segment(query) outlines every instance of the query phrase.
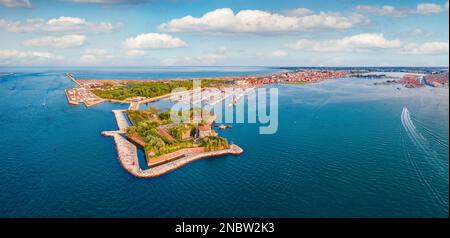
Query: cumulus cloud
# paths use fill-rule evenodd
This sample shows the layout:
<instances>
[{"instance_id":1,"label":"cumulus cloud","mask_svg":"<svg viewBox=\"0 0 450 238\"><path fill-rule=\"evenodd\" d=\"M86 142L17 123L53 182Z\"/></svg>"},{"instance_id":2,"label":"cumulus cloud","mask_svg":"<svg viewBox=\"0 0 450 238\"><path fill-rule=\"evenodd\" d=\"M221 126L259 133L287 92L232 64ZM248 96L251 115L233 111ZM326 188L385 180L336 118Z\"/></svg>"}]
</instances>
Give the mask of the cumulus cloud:
<instances>
[{"instance_id":1,"label":"cumulus cloud","mask_svg":"<svg viewBox=\"0 0 450 238\"><path fill-rule=\"evenodd\" d=\"M428 43L418 44L408 44L404 46L401 50L403 53L416 54L429 54L433 55L440 54L448 54L449 52L449 42L426 42Z\"/></svg>"},{"instance_id":2,"label":"cumulus cloud","mask_svg":"<svg viewBox=\"0 0 450 238\"><path fill-rule=\"evenodd\" d=\"M360 5L355 8L357 12L364 14L376 15L381 16L385 16L402 17L412 15L430 15L442 13L445 8L448 12L448 0L443 6L433 3L421 3L417 4L415 8L397 8L393 6L389 5L380 6L370 5Z\"/></svg>"},{"instance_id":3,"label":"cumulus cloud","mask_svg":"<svg viewBox=\"0 0 450 238\"><path fill-rule=\"evenodd\" d=\"M68 17L62 16L58 18L53 18L46 21L43 19L28 19L24 21L11 21L0 19L0 28L10 32L61 32L65 31L76 32L84 32L88 31L97 32L110 32L122 25L119 23L115 24L106 22L89 22L84 19L76 17Z\"/></svg>"},{"instance_id":4,"label":"cumulus cloud","mask_svg":"<svg viewBox=\"0 0 450 238\"><path fill-rule=\"evenodd\" d=\"M303 9L284 14L279 14L256 10L242 10L235 14L231 8L223 8L209 12L200 17L187 16L177 19L173 19L159 26L159 30L169 32L204 32L237 33L256 33L285 32L324 29L348 29L358 25L367 23L368 19L359 14L352 14L345 16L335 13L327 13L323 12L317 13L313 13Z\"/></svg>"},{"instance_id":5,"label":"cumulus cloud","mask_svg":"<svg viewBox=\"0 0 450 238\"><path fill-rule=\"evenodd\" d=\"M60 37L55 37L51 36L31 39L26 41L23 43L25 46L32 47L43 47L64 48L69 48L83 46L86 40L86 36L82 35L65 35Z\"/></svg>"},{"instance_id":6,"label":"cumulus cloud","mask_svg":"<svg viewBox=\"0 0 450 238\"><path fill-rule=\"evenodd\" d=\"M421 3L423 4L418 4L416 8L416 12L419 14L427 15L436 14L443 12L443 7L437 4L431 3Z\"/></svg>"},{"instance_id":7,"label":"cumulus cloud","mask_svg":"<svg viewBox=\"0 0 450 238\"><path fill-rule=\"evenodd\" d=\"M0 0L0 5L4 6L5 7L13 8L18 7L27 8L31 7L31 4L29 0Z\"/></svg>"},{"instance_id":8,"label":"cumulus cloud","mask_svg":"<svg viewBox=\"0 0 450 238\"><path fill-rule=\"evenodd\" d=\"M298 9L293 9L286 12L286 15L289 16L299 17L304 16L313 15L314 13L315 12L311 10L306 8L296 8Z\"/></svg>"},{"instance_id":9,"label":"cumulus cloud","mask_svg":"<svg viewBox=\"0 0 450 238\"><path fill-rule=\"evenodd\" d=\"M427 42L420 44L412 43L406 44L397 39L386 39L383 34L371 33L365 33L338 39L328 40L326 41L300 40L293 44L287 45L291 49L307 51L330 53L331 52L335 53L340 52L375 52L386 51L403 54L426 54L431 55L448 54L449 50L449 42Z\"/></svg>"},{"instance_id":10,"label":"cumulus cloud","mask_svg":"<svg viewBox=\"0 0 450 238\"><path fill-rule=\"evenodd\" d=\"M123 47L127 49L138 50L161 49L174 48L178 48L187 46L187 44L182 40L178 38L173 37L167 34L153 33L149 33L145 34L141 34L135 37L129 38L123 42Z\"/></svg>"},{"instance_id":11,"label":"cumulus cloud","mask_svg":"<svg viewBox=\"0 0 450 238\"><path fill-rule=\"evenodd\" d=\"M401 34L405 36L420 37L429 37L433 35L433 33L422 29L420 28L416 28L416 29L409 31L404 32Z\"/></svg>"},{"instance_id":12,"label":"cumulus cloud","mask_svg":"<svg viewBox=\"0 0 450 238\"><path fill-rule=\"evenodd\" d=\"M390 40L385 38L383 34L369 33L360 34L342 38L343 39L337 39L325 41L317 41L307 40L303 39L298 41L294 44L288 45L289 48L309 51L324 52L349 52L368 51L376 49L388 49L399 48L402 44L400 40L396 39Z\"/></svg>"},{"instance_id":13,"label":"cumulus cloud","mask_svg":"<svg viewBox=\"0 0 450 238\"><path fill-rule=\"evenodd\" d=\"M0 50L0 64L5 65L30 65L45 64L55 62L59 60L63 59L63 57L48 52L30 51L7 50Z\"/></svg>"},{"instance_id":14,"label":"cumulus cloud","mask_svg":"<svg viewBox=\"0 0 450 238\"><path fill-rule=\"evenodd\" d=\"M389 16L400 17L405 16L411 13L411 9L404 8L400 9L390 5L378 6L361 5L356 7L357 12L373 15L384 16Z\"/></svg>"}]
</instances>

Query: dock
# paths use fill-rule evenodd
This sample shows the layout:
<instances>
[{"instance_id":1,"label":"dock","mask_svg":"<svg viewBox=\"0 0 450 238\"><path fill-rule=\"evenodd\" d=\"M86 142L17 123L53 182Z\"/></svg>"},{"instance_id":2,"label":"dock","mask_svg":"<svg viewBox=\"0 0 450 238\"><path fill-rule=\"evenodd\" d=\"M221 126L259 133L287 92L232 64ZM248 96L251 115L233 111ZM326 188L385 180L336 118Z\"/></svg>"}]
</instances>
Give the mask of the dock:
<instances>
[{"instance_id":1,"label":"dock","mask_svg":"<svg viewBox=\"0 0 450 238\"><path fill-rule=\"evenodd\" d=\"M70 79L76 84L81 87L82 85L75 79L71 73L66 73L66 76Z\"/></svg>"},{"instance_id":2,"label":"dock","mask_svg":"<svg viewBox=\"0 0 450 238\"><path fill-rule=\"evenodd\" d=\"M125 110L112 110L113 114L114 113L118 127L119 127L119 132L121 133L125 133L127 128L129 127L128 121L126 119L124 114Z\"/></svg>"},{"instance_id":3,"label":"dock","mask_svg":"<svg viewBox=\"0 0 450 238\"><path fill-rule=\"evenodd\" d=\"M65 89L66 98L67 98L69 104L74 105L79 105L79 101L75 98L77 98L76 93L74 90L70 89Z\"/></svg>"}]
</instances>

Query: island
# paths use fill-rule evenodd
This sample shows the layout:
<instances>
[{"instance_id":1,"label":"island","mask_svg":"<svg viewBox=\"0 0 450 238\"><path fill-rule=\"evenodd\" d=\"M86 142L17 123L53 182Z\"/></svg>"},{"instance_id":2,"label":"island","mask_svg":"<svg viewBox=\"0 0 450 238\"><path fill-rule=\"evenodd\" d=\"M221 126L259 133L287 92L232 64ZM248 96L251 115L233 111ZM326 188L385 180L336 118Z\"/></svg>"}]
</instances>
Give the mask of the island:
<instances>
[{"instance_id":1,"label":"island","mask_svg":"<svg viewBox=\"0 0 450 238\"><path fill-rule=\"evenodd\" d=\"M179 123L175 123L170 120L170 111L161 112L155 108L151 108L151 110L113 110L119 127L118 131L104 131L101 135L113 137L115 142L119 160L126 171L139 178L149 178L156 177L176 169L193 161L204 158L230 154L241 154L243 151L239 146L229 143L226 138L222 138L213 130L211 125L215 118L215 114L209 114L209 118L203 118L200 123L194 123L194 110L202 110L200 109L191 109L189 114L190 120ZM147 164L149 168L144 170L140 168L137 153L137 146L144 150ZM126 116L133 124L129 127Z\"/></svg>"}]
</instances>

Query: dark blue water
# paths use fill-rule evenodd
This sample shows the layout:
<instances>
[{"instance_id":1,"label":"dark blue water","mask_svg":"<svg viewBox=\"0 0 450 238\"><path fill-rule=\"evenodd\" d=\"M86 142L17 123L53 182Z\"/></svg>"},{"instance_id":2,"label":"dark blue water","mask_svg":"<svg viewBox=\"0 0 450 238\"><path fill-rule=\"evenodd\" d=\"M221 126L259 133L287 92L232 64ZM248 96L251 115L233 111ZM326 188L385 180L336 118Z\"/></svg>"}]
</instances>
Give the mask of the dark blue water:
<instances>
[{"instance_id":1,"label":"dark blue water","mask_svg":"<svg viewBox=\"0 0 450 238\"><path fill-rule=\"evenodd\" d=\"M448 217L448 129L449 118L448 89L398 89L394 86L372 86L373 81L349 79L344 81L334 80L312 85L279 85L279 131L272 135L258 135L259 124L234 124L232 129L220 133L245 149L245 153L238 156L227 156L197 161L161 177L153 179L136 179L123 170L117 159L112 138L101 137L100 132L117 128L111 109L128 107L123 105L105 103L89 108L67 105L64 88L73 87L73 83L63 75L67 71L94 78L118 75L122 78L138 77L143 78L195 77L273 72L262 68L256 70L216 68L212 70L190 68L179 73L174 69L153 71L89 69L19 69L10 69L17 73L13 76L0 77L0 155L0 217L250 217ZM412 142L400 120L401 111L406 105L416 128L426 140L426 146L433 154L427 154Z\"/></svg>"}]
</instances>

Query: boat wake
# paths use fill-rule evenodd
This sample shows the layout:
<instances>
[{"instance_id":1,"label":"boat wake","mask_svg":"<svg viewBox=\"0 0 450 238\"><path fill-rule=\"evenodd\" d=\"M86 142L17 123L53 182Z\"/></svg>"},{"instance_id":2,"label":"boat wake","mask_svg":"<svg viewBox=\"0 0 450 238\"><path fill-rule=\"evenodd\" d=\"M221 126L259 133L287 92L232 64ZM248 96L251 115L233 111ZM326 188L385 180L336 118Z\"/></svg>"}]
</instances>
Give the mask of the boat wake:
<instances>
[{"instance_id":1,"label":"boat wake","mask_svg":"<svg viewBox=\"0 0 450 238\"><path fill-rule=\"evenodd\" d=\"M427 141L423 135L419 132L413 123L408 109L404 106L401 116L401 121L404 128L409 138L416 147L422 151L427 158L427 162L433 166L433 168L438 169L444 177L445 175L445 171L449 168L445 165L438 163L437 157L435 152L429 148ZM443 199L436 190L431 184L428 180L423 171L415 159L411 155L402 137L402 144L405 155L408 159L411 165L416 172L423 185L426 187L439 204L443 206L448 207L448 202Z\"/></svg>"},{"instance_id":2,"label":"boat wake","mask_svg":"<svg viewBox=\"0 0 450 238\"><path fill-rule=\"evenodd\" d=\"M47 90L45 96L41 105L44 107L46 107L47 101L49 90Z\"/></svg>"},{"instance_id":3,"label":"boat wake","mask_svg":"<svg viewBox=\"0 0 450 238\"><path fill-rule=\"evenodd\" d=\"M445 149L448 150L449 148L448 140L444 139L443 137L439 135L431 129L426 126L426 124L414 118L412 118L413 122L426 132L426 133L432 137L433 137L435 143L441 146Z\"/></svg>"}]
</instances>

